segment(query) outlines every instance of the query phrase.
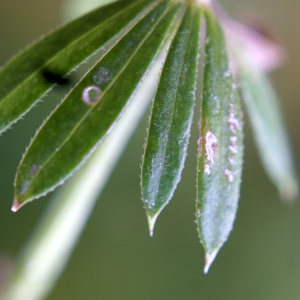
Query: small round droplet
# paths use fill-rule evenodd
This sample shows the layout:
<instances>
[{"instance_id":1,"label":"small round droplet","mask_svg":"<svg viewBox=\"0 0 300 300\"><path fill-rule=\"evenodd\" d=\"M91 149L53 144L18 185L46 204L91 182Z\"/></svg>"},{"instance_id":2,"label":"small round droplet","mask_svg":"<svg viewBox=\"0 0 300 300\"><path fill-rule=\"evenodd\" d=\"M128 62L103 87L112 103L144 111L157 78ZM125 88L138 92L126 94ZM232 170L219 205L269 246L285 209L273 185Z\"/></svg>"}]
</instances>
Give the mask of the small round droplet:
<instances>
[{"instance_id":1,"label":"small round droplet","mask_svg":"<svg viewBox=\"0 0 300 300\"><path fill-rule=\"evenodd\" d=\"M101 98L102 93L100 89L96 86L90 86L86 88L85 88L82 95L83 101L86 104L90 106L92 106L99 102L99 101Z\"/></svg>"}]
</instances>

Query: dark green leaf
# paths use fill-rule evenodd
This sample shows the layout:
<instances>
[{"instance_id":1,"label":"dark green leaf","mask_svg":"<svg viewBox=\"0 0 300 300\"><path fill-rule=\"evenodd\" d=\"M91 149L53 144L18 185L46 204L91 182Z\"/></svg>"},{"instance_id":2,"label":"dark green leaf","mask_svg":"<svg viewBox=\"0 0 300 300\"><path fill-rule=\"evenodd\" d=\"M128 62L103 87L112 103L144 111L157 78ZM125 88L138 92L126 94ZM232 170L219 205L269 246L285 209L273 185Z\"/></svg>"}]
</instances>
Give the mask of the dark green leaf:
<instances>
[{"instance_id":1,"label":"dark green leaf","mask_svg":"<svg viewBox=\"0 0 300 300\"><path fill-rule=\"evenodd\" d=\"M206 253L206 262L205 271L206 273L219 250L227 239L233 225L238 205L242 168L243 147L242 116L238 93L231 73L225 39L222 29L210 11L205 8L207 34L205 51L206 57L204 72L203 95L201 129L199 143L198 174L197 211L197 221L200 238Z\"/></svg>"},{"instance_id":2,"label":"dark green leaf","mask_svg":"<svg viewBox=\"0 0 300 300\"><path fill-rule=\"evenodd\" d=\"M158 89L153 106L144 158L142 168L142 195L144 201L150 229L150 234L152 235L155 221L160 212L171 199L179 181L186 157L195 100L195 94L197 78L197 64L200 48L200 35L201 13L199 4L190 4L187 8L181 24L171 45L162 73Z\"/></svg>"},{"instance_id":3,"label":"dark green leaf","mask_svg":"<svg viewBox=\"0 0 300 300\"><path fill-rule=\"evenodd\" d=\"M181 7L181 3L175 4L169 1L159 1L157 6L151 11L122 38L85 76L71 92L57 109L50 117L38 133L26 153L20 165L16 179L16 187L14 209L18 208L29 200L42 196L63 182L88 157L91 152L103 139L113 127L129 103L141 82L146 75L166 36L173 21Z\"/></svg>"},{"instance_id":4,"label":"dark green leaf","mask_svg":"<svg viewBox=\"0 0 300 300\"><path fill-rule=\"evenodd\" d=\"M5 67L0 70L0 132L6 129L34 106L34 104L52 88L54 84L61 84L67 82L67 78L65 76L95 52L102 47L124 28L135 18L157 0L125 0L99 9L79 19L74 21L55 31L42 39L11 60Z\"/></svg>"}]
</instances>

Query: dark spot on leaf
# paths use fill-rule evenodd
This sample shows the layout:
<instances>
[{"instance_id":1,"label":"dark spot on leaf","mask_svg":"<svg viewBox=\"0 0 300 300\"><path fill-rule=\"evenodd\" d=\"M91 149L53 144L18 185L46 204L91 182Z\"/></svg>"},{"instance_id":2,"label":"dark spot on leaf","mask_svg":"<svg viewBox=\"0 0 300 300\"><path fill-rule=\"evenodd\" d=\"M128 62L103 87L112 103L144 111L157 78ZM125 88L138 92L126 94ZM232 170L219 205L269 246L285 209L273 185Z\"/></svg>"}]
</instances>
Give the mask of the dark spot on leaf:
<instances>
[{"instance_id":1,"label":"dark spot on leaf","mask_svg":"<svg viewBox=\"0 0 300 300\"><path fill-rule=\"evenodd\" d=\"M70 83L70 79L62 76L58 73L48 70L44 70L42 73L43 78L49 83L55 83L59 85L66 85Z\"/></svg>"}]
</instances>

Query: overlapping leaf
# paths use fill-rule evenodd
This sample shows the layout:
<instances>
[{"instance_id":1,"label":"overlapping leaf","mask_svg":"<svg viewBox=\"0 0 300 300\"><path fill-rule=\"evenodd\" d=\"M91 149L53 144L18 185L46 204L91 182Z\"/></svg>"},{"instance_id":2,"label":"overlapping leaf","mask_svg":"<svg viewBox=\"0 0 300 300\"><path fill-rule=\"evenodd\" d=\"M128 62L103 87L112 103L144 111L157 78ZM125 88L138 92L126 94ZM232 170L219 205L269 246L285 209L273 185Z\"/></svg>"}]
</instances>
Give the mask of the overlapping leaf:
<instances>
[{"instance_id":1,"label":"overlapping leaf","mask_svg":"<svg viewBox=\"0 0 300 300\"><path fill-rule=\"evenodd\" d=\"M197 78L197 64L200 48L200 35L201 13L199 4L191 3L187 8L181 24L171 45L162 73L153 106L144 158L142 168L142 194L148 218L151 236L152 234L155 221L160 212L171 199L179 181L187 153L187 148L189 139L195 101L195 94Z\"/></svg>"},{"instance_id":2,"label":"overlapping leaf","mask_svg":"<svg viewBox=\"0 0 300 300\"><path fill-rule=\"evenodd\" d=\"M16 179L16 187L14 209L17 209L27 201L45 194L56 186L62 183L87 157L95 146L107 135L128 104L145 75L159 50L175 17L179 13L182 3L167 1L157 1L157 5L118 42L84 77L70 93L43 126L36 136L26 153L19 167Z\"/></svg>"},{"instance_id":3,"label":"overlapping leaf","mask_svg":"<svg viewBox=\"0 0 300 300\"><path fill-rule=\"evenodd\" d=\"M157 0L125 0L94 11L81 18L70 23L52 33L27 49L9 62L5 67L0 70L0 132L6 129L24 114L57 83L62 83L66 82L65 76L96 51L101 48L129 24L132 20L140 18Z\"/></svg>"},{"instance_id":4,"label":"overlapping leaf","mask_svg":"<svg viewBox=\"0 0 300 300\"><path fill-rule=\"evenodd\" d=\"M227 239L233 225L238 205L241 178L243 149L242 116L238 93L231 73L226 44L222 29L215 18L209 10L205 8L206 28L207 33L205 50L206 58L204 71L202 115L199 145L197 196L197 222L200 238L206 253L206 262L205 271L206 273L219 250Z\"/></svg>"},{"instance_id":5,"label":"overlapping leaf","mask_svg":"<svg viewBox=\"0 0 300 300\"><path fill-rule=\"evenodd\" d=\"M269 176L279 190L283 199L291 201L298 197L298 182L295 169L288 136L283 122L277 97L273 88L268 78L259 68L251 58L246 55L248 52L241 49L236 45L235 50L239 66L239 70L241 89L249 116L260 155L265 168Z\"/></svg>"}]
</instances>

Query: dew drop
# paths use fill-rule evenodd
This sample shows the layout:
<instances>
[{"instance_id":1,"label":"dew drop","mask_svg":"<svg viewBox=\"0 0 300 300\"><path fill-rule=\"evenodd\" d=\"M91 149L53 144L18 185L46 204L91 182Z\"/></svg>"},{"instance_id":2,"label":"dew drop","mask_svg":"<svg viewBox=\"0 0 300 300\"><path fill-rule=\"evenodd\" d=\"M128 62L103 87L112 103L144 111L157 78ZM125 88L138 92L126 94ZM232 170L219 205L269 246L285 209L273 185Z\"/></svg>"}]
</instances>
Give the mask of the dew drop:
<instances>
[{"instance_id":1,"label":"dew drop","mask_svg":"<svg viewBox=\"0 0 300 300\"><path fill-rule=\"evenodd\" d=\"M90 86L86 88L85 88L82 95L83 101L86 104L90 106L92 106L99 102L99 101L101 98L102 93L100 89L96 86Z\"/></svg>"}]
</instances>

